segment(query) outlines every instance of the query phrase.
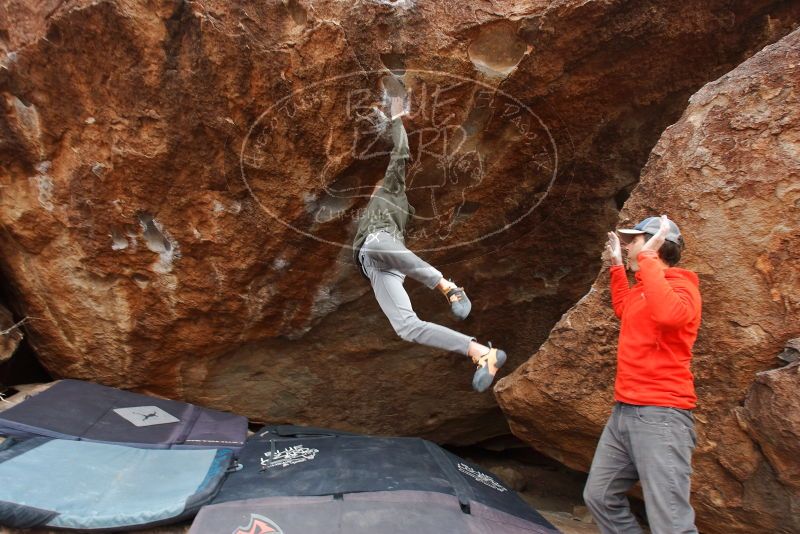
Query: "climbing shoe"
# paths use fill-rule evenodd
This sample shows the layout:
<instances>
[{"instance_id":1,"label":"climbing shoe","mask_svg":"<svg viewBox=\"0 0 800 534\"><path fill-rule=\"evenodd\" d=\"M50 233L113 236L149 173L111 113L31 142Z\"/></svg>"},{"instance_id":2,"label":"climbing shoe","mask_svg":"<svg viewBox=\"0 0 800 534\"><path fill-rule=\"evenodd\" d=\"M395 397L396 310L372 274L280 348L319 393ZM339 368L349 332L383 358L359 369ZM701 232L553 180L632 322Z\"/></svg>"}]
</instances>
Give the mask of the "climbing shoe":
<instances>
[{"instance_id":1,"label":"climbing shoe","mask_svg":"<svg viewBox=\"0 0 800 534\"><path fill-rule=\"evenodd\" d=\"M447 299L453 316L460 320L464 320L469 314L471 310L471 302L467 296L463 287L457 287L450 289L444 294Z\"/></svg>"},{"instance_id":2,"label":"climbing shoe","mask_svg":"<svg viewBox=\"0 0 800 534\"><path fill-rule=\"evenodd\" d=\"M480 357L477 363L478 368L474 374L472 382L473 389L478 392L484 392L490 387L498 370L503 366L507 358L506 352L492 347L489 342L489 351L484 355Z\"/></svg>"}]
</instances>

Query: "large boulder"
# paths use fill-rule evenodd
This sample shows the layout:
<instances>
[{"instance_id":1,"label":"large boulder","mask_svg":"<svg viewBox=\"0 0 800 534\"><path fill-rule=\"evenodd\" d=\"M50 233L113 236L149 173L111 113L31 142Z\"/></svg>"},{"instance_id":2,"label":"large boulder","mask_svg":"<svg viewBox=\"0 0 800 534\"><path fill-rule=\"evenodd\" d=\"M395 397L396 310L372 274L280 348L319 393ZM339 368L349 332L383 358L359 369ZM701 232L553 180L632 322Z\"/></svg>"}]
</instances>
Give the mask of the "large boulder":
<instances>
[{"instance_id":1,"label":"large boulder","mask_svg":"<svg viewBox=\"0 0 800 534\"><path fill-rule=\"evenodd\" d=\"M785 343L800 333L800 216L800 29L767 48L695 94L680 120L666 130L651 154L640 181L620 213L619 225L628 225L649 214L668 213L681 227L688 245L681 264L699 273L703 300L703 320L692 363L699 400L696 412L698 436L692 490L701 530L708 533L800 532L799 438L800 382L797 365L775 369L785 363L777 358ZM598 437L612 406L618 322L610 309L608 275L604 266L588 294L562 317L536 355L496 386L496 395L515 435L572 467L588 470Z\"/></svg>"},{"instance_id":2,"label":"large boulder","mask_svg":"<svg viewBox=\"0 0 800 534\"><path fill-rule=\"evenodd\" d=\"M492 396L471 394L469 361L397 339L349 258L355 217L387 163L386 122L373 108L388 94L412 91L410 195L418 214L409 244L470 290L475 314L458 328L508 349L512 369L538 346L564 311L584 293L595 276L603 232L613 222L660 132L678 117L689 94L785 34L800 17L800 4L778 0L643 1L633 0L526 2L500 0L483 5L457 1L189 1L79 0L25 2L14 0L0 11L0 38L7 53L0 63L0 266L22 315L38 317L29 326L32 346L53 376L87 379L235 411L261 421L312 424L371 432L417 435L462 444L508 432ZM412 297L423 318L450 324L443 298L409 281Z\"/></svg>"}]
</instances>

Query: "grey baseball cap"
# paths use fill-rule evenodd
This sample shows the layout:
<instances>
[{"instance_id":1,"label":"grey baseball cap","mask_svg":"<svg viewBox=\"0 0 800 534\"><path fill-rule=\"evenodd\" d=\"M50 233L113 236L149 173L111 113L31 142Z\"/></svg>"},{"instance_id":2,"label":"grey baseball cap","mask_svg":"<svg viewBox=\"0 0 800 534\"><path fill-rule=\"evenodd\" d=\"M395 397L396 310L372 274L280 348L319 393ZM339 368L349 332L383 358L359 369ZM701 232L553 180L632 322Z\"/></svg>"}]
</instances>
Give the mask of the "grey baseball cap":
<instances>
[{"instance_id":1,"label":"grey baseball cap","mask_svg":"<svg viewBox=\"0 0 800 534\"><path fill-rule=\"evenodd\" d=\"M645 233L652 234L656 234L661 227L660 217L655 216L644 219L637 224L631 229L619 229L617 232L623 241L628 242L636 236ZM668 220L669 224L669 229L665 239L674 243L680 244L681 238L681 234L679 228L672 220Z\"/></svg>"}]
</instances>

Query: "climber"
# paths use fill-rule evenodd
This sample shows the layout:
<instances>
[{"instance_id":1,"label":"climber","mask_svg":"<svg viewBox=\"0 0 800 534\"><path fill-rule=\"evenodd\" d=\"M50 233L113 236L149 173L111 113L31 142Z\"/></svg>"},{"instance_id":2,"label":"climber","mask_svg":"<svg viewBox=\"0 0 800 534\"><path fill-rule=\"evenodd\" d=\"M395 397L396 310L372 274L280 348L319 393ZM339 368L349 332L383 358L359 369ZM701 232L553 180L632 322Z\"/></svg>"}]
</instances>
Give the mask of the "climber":
<instances>
[{"instance_id":1,"label":"climber","mask_svg":"<svg viewBox=\"0 0 800 534\"><path fill-rule=\"evenodd\" d=\"M696 534L693 509L690 502L691 457L696 441L692 411L697 401L690 366L692 350L701 321L701 300L698 277L694 272L675 267L680 258L684 242L677 225L665 216L646 218L633 228L608 233L607 250L611 259L611 297L613 310L621 322L618 346L615 391L616 402L598 443L584 492L584 498L602 533L643 533L631 512L625 495L639 479L642 484L649 526L653 534ZM620 239L624 240L628 267L635 272L636 284L630 288L623 263Z\"/></svg>"},{"instance_id":2,"label":"climber","mask_svg":"<svg viewBox=\"0 0 800 534\"><path fill-rule=\"evenodd\" d=\"M406 196L405 167L409 154L408 139L401 117L406 115L404 100L401 96L390 99L391 130L394 146L384 178L376 185L366 209L360 219L353 245L355 262L363 274L371 283L376 299L397 334L404 340L468 355L478 367L471 383L476 391L483 392L491 385L498 370L506 362L506 353L499 349L477 343L476 339L440 325L420 320L414 311L403 285L406 275L432 289L436 288L444 295L454 316L461 321L467 317L471 309L471 303L463 288L444 278L442 273L421 259L405 247L404 240L406 226L414 211Z\"/></svg>"}]
</instances>

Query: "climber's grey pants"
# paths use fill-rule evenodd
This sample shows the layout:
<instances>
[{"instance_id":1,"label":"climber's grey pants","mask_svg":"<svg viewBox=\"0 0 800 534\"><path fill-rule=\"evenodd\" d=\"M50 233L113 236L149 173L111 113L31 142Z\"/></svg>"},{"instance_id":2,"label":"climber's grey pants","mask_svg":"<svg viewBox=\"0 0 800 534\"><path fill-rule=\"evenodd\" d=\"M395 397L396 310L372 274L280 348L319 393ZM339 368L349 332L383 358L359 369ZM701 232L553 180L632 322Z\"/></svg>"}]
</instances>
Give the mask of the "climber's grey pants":
<instances>
[{"instance_id":1,"label":"climber's grey pants","mask_svg":"<svg viewBox=\"0 0 800 534\"><path fill-rule=\"evenodd\" d=\"M698 534L694 522L695 515L690 502L691 455L696 443L693 415L689 410L657 406L638 406L617 402L600 438L594 457L584 492L584 499L603 534L639 534L643 532L630 510L626 493L639 479L642 484L648 521L652 534Z\"/></svg>"},{"instance_id":2,"label":"climber's grey pants","mask_svg":"<svg viewBox=\"0 0 800 534\"><path fill-rule=\"evenodd\" d=\"M380 231L368 235L360 251L359 258L363 269L370 281L378 303L397 334L404 340L455 352L467 355L470 342L473 338L437 324L420 320L413 309L408 295L403 286L405 277L409 276L433 290L442 278L442 273L422 260L386 231Z\"/></svg>"}]
</instances>

